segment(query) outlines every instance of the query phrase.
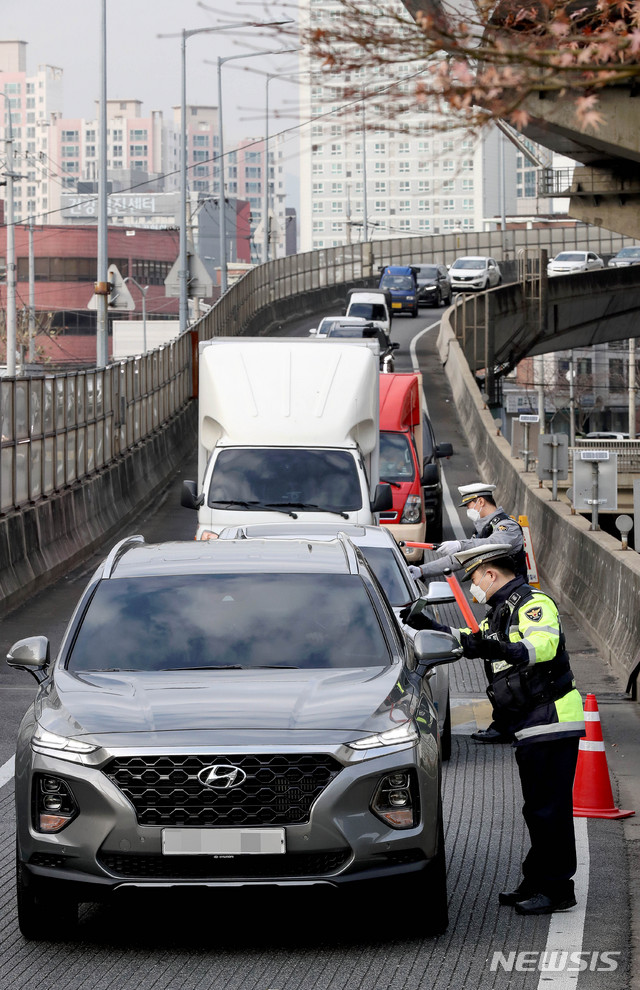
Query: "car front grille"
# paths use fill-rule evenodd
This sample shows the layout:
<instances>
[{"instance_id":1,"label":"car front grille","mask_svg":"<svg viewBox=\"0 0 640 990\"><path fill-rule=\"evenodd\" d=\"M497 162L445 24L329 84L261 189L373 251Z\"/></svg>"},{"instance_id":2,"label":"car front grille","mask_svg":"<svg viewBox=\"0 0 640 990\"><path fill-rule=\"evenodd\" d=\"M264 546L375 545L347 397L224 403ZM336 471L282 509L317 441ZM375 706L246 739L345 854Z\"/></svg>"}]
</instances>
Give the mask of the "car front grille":
<instances>
[{"instance_id":1,"label":"car front grille","mask_svg":"<svg viewBox=\"0 0 640 990\"><path fill-rule=\"evenodd\" d=\"M331 852L296 854L243 856L231 859L208 856L174 856L100 853L98 863L111 875L129 879L180 879L190 880L303 878L333 875L347 864L351 855L349 849Z\"/></svg>"},{"instance_id":2,"label":"car front grille","mask_svg":"<svg viewBox=\"0 0 640 990\"><path fill-rule=\"evenodd\" d=\"M311 806L320 794L343 768L330 754L304 754L192 755L171 755L119 757L110 761L102 771L134 805L139 825L154 826L232 827L299 824L308 823ZM213 788L202 783L198 775L206 777L208 769L217 767L239 769L242 782L229 787Z\"/></svg>"}]
</instances>

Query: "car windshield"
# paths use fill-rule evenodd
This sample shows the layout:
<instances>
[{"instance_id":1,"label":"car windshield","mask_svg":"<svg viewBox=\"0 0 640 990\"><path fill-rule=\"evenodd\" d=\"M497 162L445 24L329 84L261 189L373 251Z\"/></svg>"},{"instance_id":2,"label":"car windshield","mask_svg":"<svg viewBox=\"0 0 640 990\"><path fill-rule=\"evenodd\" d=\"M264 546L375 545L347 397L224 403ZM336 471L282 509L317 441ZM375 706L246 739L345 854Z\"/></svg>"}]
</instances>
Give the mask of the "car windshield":
<instances>
[{"instance_id":1,"label":"car windshield","mask_svg":"<svg viewBox=\"0 0 640 990\"><path fill-rule=\"evenodd\" d=\"M419 280L436 279L438 273L437 266L421 266L419 271L418 278Z\"/></svg>"},{"instance_id":2,"label":"car windshield","mask_svg":"<svg viewBox=\"0 0 640 990\"><path fill-rule=\"evenodd\" d=\"M362 552L382 587L391 605L398 607L405 604L415 597L415 593L408 583L399 562L390 548L378 547L369 547L359 546Z\"/></svg>"},{"instance_id":3,"label":"car windshield","mask_svg":"<svg viewBox=\"0 0 640 990\"><path fill-rule=\"evenodd\" d=\"M379 462L381 479L385 481L407 482L413 480L415 473L414 462L409 440L405 434L393 432L380 432L380 451Z\"/></svg>"},{"instance_id":4,"label":"car windshield","mask_svg":"<svg viewBox=\"0 0 640 990\"><path fill-rule=\"evenodd\" d=\"M486 267L486 261L482 258L463 258L461 259L457 259L452 266L452 268L457 269L479 270Z\"/></svg>"},{"instance_id":5,"label":"car windshield","mask_svg":"<svg viewBox=\"0 0 640 990\"><path fill-rule=\"evenodd\" d=\"M384 304L368 303L354 303L349 308L349 315L354 316L362 317L367 320L387 321L387 313Z\"/></svg>"},{"instance_id":6,"label":"car windshield","mask_svg":"<svg viewBox=\"0 0 640 990\"><path fill-rule=\"evenodd\" d=\"M75 672L118 670L145 671L265 667L344 668L388 666L392 658L371 601L361 577L353 574L255 573L244 574L161 575L104 580L98 586L84 616L67 663L68 669Z\"/></svg>"},{"instance_id":7,"label":"car windshield","mask_svg":"<svg viewBox=\"0 0 640 990\"><path fill-rule=\"evenodd\" d=\"M307 504L310 512L319 508L336 512L353 511L362 508L362 497L355 458L347 451L323 449L279 448L246 448L222 449L215 461L208 494L208 504L224 509L224 502L246 503L246 509L256 511L274 506L292 505L302 512Z\"/></svg>"},{"instance_id":8,"label":"car windshield","mask_svg":"<svg viewBox=\"0 0 640 990\"><path fill-rule=\"evenodd\" d=\"M414 285L412 278L409 276L403 276L384 274L380 282L380 288L411 290Z\"/></svg>"},{"instance_id":9,"label":"car windshield","mask_svg":"<svg viewBox=\"0 0 640 990\"><path fill-rule=\"evenodd\" d=\"M629 258L636 258L640 259L640 247L630 247L622 249L615 257L624 259Z\"/></svg>"},{"instance_id":10,"label":"car windshield","mask_svg":"<svg viewBox=\"0 0 640 990\"><path fill-rule=\"evenodd\" d=\"M371 338L376 339L379 331L377 327L367 327L366 325L348 326L335 325L328 330L327 336L342 338Z\"/></svg>"},{"instance_id":11,"label":"car windshield","mask_svg":"<svg viewBox=\"0 0 640 990\"><path fill-rule=\"evenodd\" d=\"M558 262L574 262L583 263L586 258L586 253L580 252L563 252L558 254L554 260Z\"/></svg>"}]
</instances>

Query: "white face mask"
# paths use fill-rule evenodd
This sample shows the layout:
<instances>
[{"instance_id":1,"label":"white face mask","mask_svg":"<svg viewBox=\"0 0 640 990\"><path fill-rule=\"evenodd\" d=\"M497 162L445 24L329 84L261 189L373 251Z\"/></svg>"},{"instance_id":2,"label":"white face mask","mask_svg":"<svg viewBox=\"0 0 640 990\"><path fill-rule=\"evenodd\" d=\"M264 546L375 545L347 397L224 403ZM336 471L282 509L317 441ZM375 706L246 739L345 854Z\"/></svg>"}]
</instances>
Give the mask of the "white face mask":
<instances>
[{"instance_id":1,"label":"white face mask","mask_svg":"<svg viewBox=\"0 0 640 990\"><path fill-rule=\"evenodd\" d=\"M470 586L470 592L472 596L478 604L485 604L487 599L487 595L496 581L492 581L488 588L484 590L478 585L472 583ZM481 580L487 575L483 575Z\"/></svg>"},{"instance_id":2,"label":"white face mask","mask_svg":"<svg viewBox=\"0 0 640 990\"><path fill-rule=\"evenodd\" d=\"M467 515L470 520L475 524L481 518L480 513L477 509L470 508L472 509L467 509Z\"/></svg>"}]
</instances>

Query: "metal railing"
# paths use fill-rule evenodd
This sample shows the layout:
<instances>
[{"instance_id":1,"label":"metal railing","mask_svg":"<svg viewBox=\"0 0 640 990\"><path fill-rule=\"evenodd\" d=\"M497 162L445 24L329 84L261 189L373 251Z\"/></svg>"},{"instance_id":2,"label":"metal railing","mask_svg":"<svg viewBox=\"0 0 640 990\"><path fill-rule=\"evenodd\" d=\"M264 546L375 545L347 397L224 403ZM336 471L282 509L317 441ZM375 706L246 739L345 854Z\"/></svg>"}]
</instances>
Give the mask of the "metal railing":
<instances>
[{"instance_id":1,"label":"metal railing","mask_svg":"<svg viewBox=\"0 0 640 990\"><path fill-rule=\"evenodd\" d=\"M277 259L253 269L229 289L208 314L174 342L146 354L102 369L37 377L0 379L0 512L6 514L62 490L100 470L138 444L182 410L192 397L192 336L202 341L215 336L242 334L261 311L273 319L273 307L304 293L374 277L379 266L436 260L447 263L464 254L486 254L499 259L514 258L518 248L546 248L552 255L562 248L588 244L600 253L615 253L631 240L601 229L584 227L510 231L464 232L357 243Z\"/></svg>"}]
</instances>

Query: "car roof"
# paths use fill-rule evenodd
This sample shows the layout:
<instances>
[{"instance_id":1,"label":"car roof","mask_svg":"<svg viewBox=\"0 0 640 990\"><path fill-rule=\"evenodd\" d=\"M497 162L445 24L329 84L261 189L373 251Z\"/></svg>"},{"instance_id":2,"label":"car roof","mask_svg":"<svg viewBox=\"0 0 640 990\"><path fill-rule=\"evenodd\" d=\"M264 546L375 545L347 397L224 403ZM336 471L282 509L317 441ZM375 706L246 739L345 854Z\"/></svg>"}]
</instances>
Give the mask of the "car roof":
<instances>
[{"instance_id":1,"label":"car roof","mask_svg":"<svg viewBox=\"0 0 640 990\"><path fill-rule=\"evenodd\" d=\"M335 322L344 325L364 325L369 322L365 317L347 316L341 315L339 316L327 316L322 318L321 323L325 322Z\"/></svg>"},{"instance_id":2,"label":"car roof","mask_svg":"<svg viewBox=\"0 0 640 990\"><path fill-rule=\"evenodd\" d=\"M102 565L102 578L110 579L172 575L191 575L225 573L358 573L360 569L354 547L346 537L341 537L334 531L333 539L313 541L299 532L300 539L264 539L260 542L251 539L170 542L147 545L141 537L129 537L117 544Z\"/></svg>"},{"instance_id":3,"label":"car roof","mask_svg":"<svg viewBox=\"0 0 640 990\"><path fill-rule=\"evenodd\" d=\"M351 524L323 523L315 523L308 525L301 523L272 523L229 527L220 533L218 542L233 539L245 540L274 539L302 540L307 541L330 541L335 539L338 532L343 533L354 546L394 548L395 542L393 535L383 526L360 526Z\"/></svg>"}]
</instances>

